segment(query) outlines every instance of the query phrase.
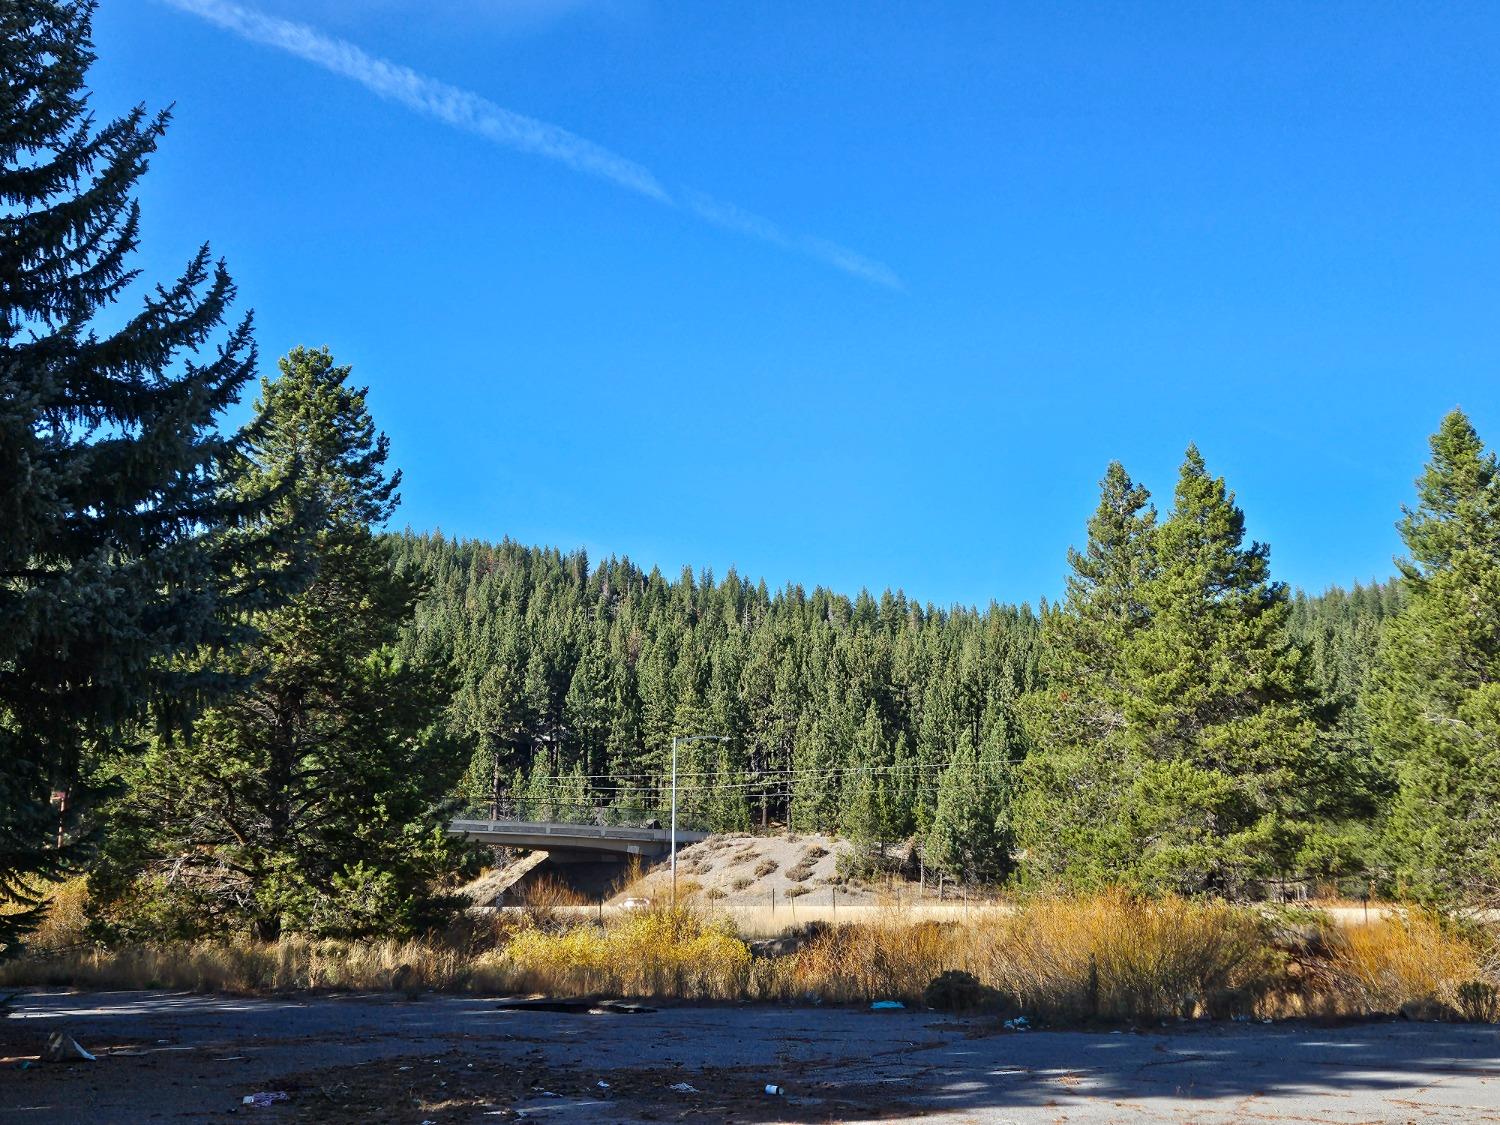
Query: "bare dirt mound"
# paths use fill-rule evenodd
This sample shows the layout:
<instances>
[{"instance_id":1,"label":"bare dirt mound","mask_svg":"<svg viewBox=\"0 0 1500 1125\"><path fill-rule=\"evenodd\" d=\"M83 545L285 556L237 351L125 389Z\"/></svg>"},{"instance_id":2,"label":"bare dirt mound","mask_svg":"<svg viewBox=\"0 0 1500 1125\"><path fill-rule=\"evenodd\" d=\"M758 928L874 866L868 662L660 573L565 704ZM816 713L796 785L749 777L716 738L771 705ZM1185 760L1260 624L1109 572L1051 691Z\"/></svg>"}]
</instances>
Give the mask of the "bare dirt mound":
<instances>
[{"instance_id":1,"label":"bare dirt mound","mask_svg":"<svg viewBox=\"0 0 1500 1125\"><path fill-rule=\"evenodd\" d=\"M744 834L720 834L678 850L678 894L733 910L760 910L800 903L805 906L872 905L885 891L881 888L845 879L839 872L839 859L853 850L850 842L819 834L763 836ZM663 859L612 899L618 905L631 898L659 901L670 893L669 865Z\"/></svg>"}]
</instances>

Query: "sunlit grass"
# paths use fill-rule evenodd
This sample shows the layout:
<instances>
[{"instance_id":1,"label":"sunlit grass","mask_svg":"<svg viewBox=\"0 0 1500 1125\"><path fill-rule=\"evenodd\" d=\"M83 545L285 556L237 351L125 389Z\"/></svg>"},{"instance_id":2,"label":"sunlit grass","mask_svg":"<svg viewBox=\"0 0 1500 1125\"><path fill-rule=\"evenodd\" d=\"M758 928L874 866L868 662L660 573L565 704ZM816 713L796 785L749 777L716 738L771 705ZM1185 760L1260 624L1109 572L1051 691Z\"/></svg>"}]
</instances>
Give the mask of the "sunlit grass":
<instances>
[{"instance_id":1,"label":"sunlit grass","mask_svg":"<svg viewBox=\"0 0 1500 1125\"><path fill-rule=\"evenodd\" d=\"M950 921L915 918L894 909L874 919L834 927L795 955L780 986L794 996L811 990L829 1000L849 1002L888 998L917 1002L932 979L948 969L968 972L990 991L997 1007L1058 1018L1144 1019L1183 1015L1230 1015L1253 1008L1277 983L1276 963L1257 919L1248 911L1178 899L1138 900L1120 894L1085 898L1038 898L1003 907L977 909Z\"/></svg>"},{"instance_id":2,"label":"sunlit grass","mask_svg":"<svg viewBox=\"0 0 1500 1125\"><path fill-rule=\"evenodd\" d=\"M1333 928L1328 935L1327 970L1331 977L1325 1000L1327 1007L1343 1015L1402 1011L1419 1018L1429 1018L1464 1009L1463 986L1472 982L1485 982L1484 956L1477 941L1428 915L1395 916L1372 924Z\"/></svg>"},{"instance_id":3,"label":"sunlit grass","mask_svg":"<svg viewBox=\"0 0 1500 1125\"><path fill-rule=\"evenodd\" d=\"M313 989L626 996L710 1000L857 1003L896 998L917 1006L934 978L954 969L973 976L985 1007L1059 1024L1099 1021L1141 1023L1176 1018L1358 1016L1401 1011L1417 1018L1496 1019L1497 1004L1483 935L1423 915L1394 912L1366 923L1340 924L1326 919L1297 924L1253 908L1177 898L1140 898L1118 893L1079 897L1034 897L933 917L925 907L889 905L855 919L820 926L792 950L756 958L736 919L698 898L636 911L620 910L587 919L557 907L545 891L532 909L490 916L426 941L348 942L290 937L272 945L245 940L91 949L68 940L60 922L51 934L57 943L0 967L0 986L57 984L89 988L155 988L252 993Z\"/></svg>"},{"instance_id":4,"label":"sunlit grass","mask_svg":"<svg viewBox=\"0 0 1500 1125\"><path fill-rule=\"evenodd\" d=\"M556 933L530 927L517 933L503 951L513 987L522 991L575 994L602 992L642 996L666 996L699 999L734 999L744 994L751 960L748 946L721 920L713 920L691 907L649 909L623 915L602 926L578 925Z\"/></svg>"}]
</instances>

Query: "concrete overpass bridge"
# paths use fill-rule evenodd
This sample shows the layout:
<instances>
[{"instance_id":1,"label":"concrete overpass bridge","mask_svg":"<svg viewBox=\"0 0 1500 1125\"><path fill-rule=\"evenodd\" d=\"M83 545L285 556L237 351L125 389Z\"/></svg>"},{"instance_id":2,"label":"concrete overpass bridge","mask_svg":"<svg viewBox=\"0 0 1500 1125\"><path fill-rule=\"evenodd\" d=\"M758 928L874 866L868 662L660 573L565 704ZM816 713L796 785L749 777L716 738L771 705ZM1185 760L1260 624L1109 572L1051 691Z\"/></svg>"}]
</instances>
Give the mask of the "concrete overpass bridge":
<instances>
[{"instance_id":1,"label":"concrete overpass bridge","mask_svg":"<svg viewBox=\"0 0 1500 1125\"><path fill-rule=\"evenodd\" d=\"M450 835L464 836L481 844L546 851L554 862L626 862L632 857L651 858L666 856L670 852L671 834L669 829L654 827L636 827L488 817L470 813L451 820L448 830ZM708 833L677 829L678 848L706 839Z\"/></svg>"}]
</instances>

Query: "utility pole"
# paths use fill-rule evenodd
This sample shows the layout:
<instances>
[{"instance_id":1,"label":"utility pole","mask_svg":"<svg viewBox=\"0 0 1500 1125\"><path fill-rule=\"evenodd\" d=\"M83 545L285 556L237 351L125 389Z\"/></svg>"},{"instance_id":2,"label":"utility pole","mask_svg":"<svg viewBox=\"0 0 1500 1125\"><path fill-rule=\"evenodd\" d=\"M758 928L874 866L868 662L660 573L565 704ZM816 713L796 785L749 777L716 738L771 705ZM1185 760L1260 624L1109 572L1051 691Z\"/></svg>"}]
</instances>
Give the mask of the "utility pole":
<instances>
[{"instance_id":1,"label":"utility pole","mask_svg":"<svg viewBox=\"0 0 1500 1125\"><path fill-rule=\"evenodd\" d=\"M686 744L694 742L715 742L726 743L731 740L726 736L704 735L674 736L672 742L671 777L671 816L670 839L671 906L675 908L677 901L677 766L679 743Z\"/></svg>"}]
</instances>

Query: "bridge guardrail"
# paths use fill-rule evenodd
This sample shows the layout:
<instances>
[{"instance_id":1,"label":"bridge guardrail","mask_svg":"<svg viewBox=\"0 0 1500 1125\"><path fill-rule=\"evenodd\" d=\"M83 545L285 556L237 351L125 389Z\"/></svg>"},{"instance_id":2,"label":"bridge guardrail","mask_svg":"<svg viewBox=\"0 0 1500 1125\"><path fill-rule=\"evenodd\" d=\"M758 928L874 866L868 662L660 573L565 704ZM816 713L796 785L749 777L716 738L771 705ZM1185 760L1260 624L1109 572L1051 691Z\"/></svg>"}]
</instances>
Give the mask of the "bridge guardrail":
<instances>
[{"instance_id":1,"label":"bridge guardrail","mask_svg":"<svg viewBox=\"0 0 1500 1125\"><path fill-rule=\"evenodd\" d=\"M476 831L522 835L527 834L543 836L565 836L608 839L620 839L659 842L669 840L672 832L668 829L633 828L621 826L577 824L566 822L522 821L507 818L469 817L459 816L450 821L455 831ZM707 834L679 828L678 839L698 838Z\"/></svg>"},{"instance_id":2,"label":"bridge guardrail","mask_svg":"<svg viewBox=\"0 0 1500 1125\"><path fill-rule=\"evenodd\" d=\"M502 823L561 824L628 829L665 830L671 817L668 809L642 805L599 804L562 801L548 798L507 797L497 801L473 802L452 813L454 820ZM678 831L708 831L709 825L696 822L692 816L679 813Z\"/></svg>"}]
</instances>

